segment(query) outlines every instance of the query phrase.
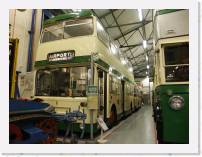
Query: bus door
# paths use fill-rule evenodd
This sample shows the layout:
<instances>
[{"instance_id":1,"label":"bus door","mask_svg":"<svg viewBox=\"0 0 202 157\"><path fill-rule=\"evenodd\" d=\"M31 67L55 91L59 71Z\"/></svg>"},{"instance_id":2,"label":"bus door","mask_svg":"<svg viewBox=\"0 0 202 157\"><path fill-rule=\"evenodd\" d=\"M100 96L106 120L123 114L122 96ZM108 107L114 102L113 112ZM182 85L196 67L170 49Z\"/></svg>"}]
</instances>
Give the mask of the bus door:
<instances>
[{"instance_id":1,"label":"bus door","mask_svg":"<svg viewBox=\"0 0 202 157\"><path fill-rule=\"evenodd\" d=\"M121 99L122 113L124 117L125 112L124 108L125 102L125 94L124 89L125 83L122 79L121 82Z\"/></svg>"},{"instance_id":2,"label":"bus door","mask_svg":"<svg viewBox=\"0 0 202 157\"><path fill-rule=\"evenodd\" d=\"M104 71L100 69L98 69L98 103L99 109L98 109L100 114L103 115L104 120L106 120L107 106L107 73Z\"/></svg>"}]
</instances>

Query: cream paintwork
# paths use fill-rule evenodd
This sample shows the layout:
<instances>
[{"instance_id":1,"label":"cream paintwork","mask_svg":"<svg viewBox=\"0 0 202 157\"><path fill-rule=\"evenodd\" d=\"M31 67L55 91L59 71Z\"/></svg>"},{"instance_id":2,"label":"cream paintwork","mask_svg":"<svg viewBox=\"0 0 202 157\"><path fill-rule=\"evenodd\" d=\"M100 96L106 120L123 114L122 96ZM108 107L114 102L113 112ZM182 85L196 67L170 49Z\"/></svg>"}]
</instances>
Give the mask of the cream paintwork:
<instances>
[{"instance_id":1,"label":"cream paintwork","mask_svg":"<svg viewBox=\"0 0 202 157\"><path fill-rule=\"evenodd\" d=\"M159 60L157 57L155 64L154 69L155 67L155 73L156 77L154 83L154 90L155 88L155 87L161 84L189 84L189 82L165 82L165 70L164 66L165 68L164 51L164 45L171 44L179 43L184 42L189 42L189 36L183 36L181 37L177 37L162 39L158 40L156 47L156 51L160 50L159 51ZM155 57L157 54L158 53L155 53Z\"/></svg>"},{"instance_id":2,"label":"cream paintwork","mask_svg":"<svg viewBox=\"0 0 202 157\"><path fill-rule=\"evenodd\" d=\"M94 28L94 32L93 35L88 36L76 37L48 42L44 43L40 43L38 48L37 50L36 61L40 61L48 59L47 58L48 53L60 51L65 50L75 50L75 55L78 56L90 55L93 53L98 53L99 58L101 59L118 71L124 76L131 80L133 82L135 81L131 72L129 72L128 68L122 64L119 60L110 53L110 49L104 43L99 40L97 36L96 19L97 18L93 17ZM47 97L37 96L37 98L42 98L45 102L49 103L55 107L57 113L60 113L64 114L71 107L71 111L76 109L80 106L80 102L87 102L88 104L88 98L86 97L74 97L76 98L68 97ZM115 104L117 108L118 114L122 112L121 107L121 103L117 104L117 100L121 98L117 96L112 99L114 100L110 100L109 85L109 76L108 69L105 69L101 67L97 64L94 64L94 85L98 86L98 78L97 69L98 65L101 68L107 72L107 118L109 118L112 104L114 103ZM130 104L129 102L132 101L133 103L133 97L128 97L129 101L128 99L127 105L125 102L125 110L129 110L130 108ZM85 113L87 114L87 118L86 123L89 124L90 122L89 117L89 112L88 108L89 107L85 108ZM98 114L98 110L94 109L94 123L96 123L96 121ZM98 99L98 97L95 97L95 103ZM57 67L57 64L52 67ZM96 108L98 104L95 104Z\"/></svg>"},{"instance_id":3,"label":"cream paintwork","mask_svg":"<svg viewBox=\"0 0 202 157\"><path fill-rule=\"evenodd\" d=\"M119 60L110 53L110 49L105 46L98 38L95 38L95 42L96 50L95 52L99 52L99 58L101 59L110 65L115 69L120 72L123 76L125 76L131 80L131 81L135 81L134 80L133 76L131 72L129 72L128 68L121 63L120 60Z\"/></svg>"},{"instance_id":4,"label":"cream paintwork","mask_svg":"<svg viewBox=\"0 0 202 157\"><path fill-rule=\"evenodd\" d=\"M69 97L50 97L38 96L34 98L40 98L44 100L46 102L50 104L55 107L55 109L56 113L61 114L66 114L64 113L69 112L69 108L70 110L71 111L78 110L79 107L81 102L87 102L87 98L85 97L77 97L73 98ZM93 116L94 118L93 122L96 123L97 115L97 110L94 111L94 116ZM89 115L89 112L88 108L84 107L84 112L88 115ZM90 123L90 117L91 116L87 116L87 118L85 122L88 124ZM81 107L80 106L80 110L81 112L83 108Z\"/></svg>"},{"instance_id":5,"label":"cream paintwork","mask_svg":"<svg viewBox=\"0 0 202 157\"><path fill-rule=\"evenodd\" d=\"M78 56L91 55L91 52L96 52L95 45L95 41L96 37L92 36L84 36L82 37L75 37L67 39L58 40L44 43L39 44L39 46L37 50L36 59L36 61L46 60L47 58L48 53L61 51L66 50L75 50L75 55Z\"/></svg>"}]
</instances>

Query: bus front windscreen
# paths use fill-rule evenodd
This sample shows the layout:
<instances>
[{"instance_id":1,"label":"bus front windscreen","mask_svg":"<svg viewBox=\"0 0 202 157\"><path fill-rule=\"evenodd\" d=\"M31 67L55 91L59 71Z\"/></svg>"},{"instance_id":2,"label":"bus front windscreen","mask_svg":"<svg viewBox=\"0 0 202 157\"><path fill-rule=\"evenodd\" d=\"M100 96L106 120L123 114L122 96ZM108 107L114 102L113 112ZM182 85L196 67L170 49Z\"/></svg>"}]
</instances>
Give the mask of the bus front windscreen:
<instances>
[{"instance_id":1,"label":"bus front windscreen","mask_svg":"<svg viewBox=\"0 0 202 157\"><path fill-rule=\"evenodd\" d=\"M185 82L189 81L189 44L187 43L179 43L181 44L165 46L164 50L165 62L165 76L166 82Z\"/></svg>"},{"instance_id":2,"label":"bus front windscreen","mask_svg":"<svg viewBox=\"0 0 202 157\"><path fill-rule=\"evenodd\" d=\"M50 96L69 97L85 97L86 95L86 87L88 82L87 79L87 67L72 67L70 68L60 68L44 69L38 70L38 71L36 75L36 90L35 95L38 96Z\"/></svg>"},{"instance_id":3,"label":"bus front windscreen","mask_svg":"<svg viewBox=\"0 0 202 157\"><path fill-rule=\"evenodd\" d=\"M93 19L91 18L85 18L87 19L82 19L70 20L59 23L58 24L47 27L44 29L41 42L43 43L46 42L58 40L65 39L73 37L81 36L92 35L93 33Z\"/></svg>"}]
</instances>

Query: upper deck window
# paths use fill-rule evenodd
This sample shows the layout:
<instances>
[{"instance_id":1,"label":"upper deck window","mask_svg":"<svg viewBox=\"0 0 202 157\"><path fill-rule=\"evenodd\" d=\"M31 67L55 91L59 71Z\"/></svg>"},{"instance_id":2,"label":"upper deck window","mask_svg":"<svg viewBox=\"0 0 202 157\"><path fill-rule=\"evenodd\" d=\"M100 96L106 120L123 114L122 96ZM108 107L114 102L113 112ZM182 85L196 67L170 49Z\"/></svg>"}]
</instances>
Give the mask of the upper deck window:
<instances>
[{"instance_id":1,"label":"upper deck window","mask_svg":"<svg viewBox=\"0 0 202 157\"><path fill-rule=\"evenodd\" d=\"M165 46L164 50L165 62L165 72L166 82L180 82L189 81L189 44L187 43L182 43L175 45Z\"/></svg>"},{"instance_id":2,"label":"upper deck window","mask_svg":"<svg viewBox=\"0 0 202 157\"><path fill-rule=\"evenodd\" d=\"M92 35L93 33L93 22L92 18L87 18L89 19L79 19L66 21L56 25L48 27L45 28L43 32L43 36L41 41L42 43L45 42L57 40L70 38L72 37L81 36Z\"/></svg>"},{"instance_id":3,"label":"upper deck window","mask_svg":"<svg viewBox=\"0 0 202 157\"><path fill-rule=\"evenodd\" d=\"M97 34L99 39L108 47L109 46L109 42L110 40L108 35L105 31L103 27L100 23L100 22L97 21Z\"/></svg>"}]
</instances>

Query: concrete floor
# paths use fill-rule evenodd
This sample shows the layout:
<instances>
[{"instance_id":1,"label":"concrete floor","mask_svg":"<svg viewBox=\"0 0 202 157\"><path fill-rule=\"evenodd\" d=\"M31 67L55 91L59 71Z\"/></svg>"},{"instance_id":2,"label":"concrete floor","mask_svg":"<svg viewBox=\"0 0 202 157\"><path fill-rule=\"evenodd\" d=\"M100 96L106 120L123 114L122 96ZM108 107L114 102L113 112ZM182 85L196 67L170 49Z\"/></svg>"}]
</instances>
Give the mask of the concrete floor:
<instances>
[{"instance_id":1,"label":"concrete floor","mask_svg":"<svg viewBox=\"0 0 202 157\"><path fill-rule=\"evenodd\" d=\"M152 110L151 106L147 105L145 105L138 111L134 113L125 120L115 128L113 132L106 137L104 138L107 140L106 144L155 144L156 142L156 136L155 127L152 115Z\"/></svg>"}]
</instances>

